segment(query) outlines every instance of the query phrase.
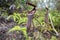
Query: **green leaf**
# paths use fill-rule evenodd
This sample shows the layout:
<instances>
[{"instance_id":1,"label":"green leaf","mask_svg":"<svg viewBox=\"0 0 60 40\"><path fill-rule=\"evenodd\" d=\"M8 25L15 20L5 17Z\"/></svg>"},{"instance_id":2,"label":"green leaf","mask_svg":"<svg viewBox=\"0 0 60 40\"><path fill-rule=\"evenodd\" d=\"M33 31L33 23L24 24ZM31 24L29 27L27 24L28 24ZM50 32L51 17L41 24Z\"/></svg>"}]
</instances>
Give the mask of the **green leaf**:
<instances>
[{"instance_id":1,"label":"green leaf","mask_svg":"<svg viewBox=\"0 0 60 40\"><path fill-rule=\"evenodd\" d=\"M21 30L20 27L21 26L16 26L14 27L7 32L17 31L16 30L18 31Z\"/></svg>"},{"instance_id":2,"label":"green leaf","mask_svg":"<svg viewBox=\"0 0 60 40\"><path fill-rule=\"evenodd\" d=\"M23 31L24 35L27 36L27 31L26 33L27 28L25 27L21 28L21 31Z\"/></svg>"},{"instance_id":3,"label":"green leaf","mask_svg":"<svg viewBox=\"0 0 60 40\"><path fill-rule=\"evenodd\" d=\"M22 31L26 37L27 35L26 29L27 31L26 27L25 27L16 26L14 27L7 32L9 33L15 31Z\"/></svg>"}]
</instances>

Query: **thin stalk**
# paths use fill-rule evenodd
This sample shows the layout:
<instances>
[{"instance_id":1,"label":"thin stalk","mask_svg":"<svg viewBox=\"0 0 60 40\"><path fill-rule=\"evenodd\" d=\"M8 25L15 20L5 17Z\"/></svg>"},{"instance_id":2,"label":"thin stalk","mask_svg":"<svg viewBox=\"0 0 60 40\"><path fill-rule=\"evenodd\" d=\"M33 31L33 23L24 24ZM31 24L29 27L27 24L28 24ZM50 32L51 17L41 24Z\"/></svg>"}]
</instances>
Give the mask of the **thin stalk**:
<instances>
[{"instance_id":1,"label":"thin stalk","mask_svg":"<svg viewBox=\"0 0 60 40\"><path fill-rule=\"evenodd\" d=\"M54 23L53 25L52 19L50 14L49 12L49 16L48 14L51 24L51 25L53 29L56 34L57 36L58 34L58 33L56 29L54 27Z\"/></svg>"}]
</instances>

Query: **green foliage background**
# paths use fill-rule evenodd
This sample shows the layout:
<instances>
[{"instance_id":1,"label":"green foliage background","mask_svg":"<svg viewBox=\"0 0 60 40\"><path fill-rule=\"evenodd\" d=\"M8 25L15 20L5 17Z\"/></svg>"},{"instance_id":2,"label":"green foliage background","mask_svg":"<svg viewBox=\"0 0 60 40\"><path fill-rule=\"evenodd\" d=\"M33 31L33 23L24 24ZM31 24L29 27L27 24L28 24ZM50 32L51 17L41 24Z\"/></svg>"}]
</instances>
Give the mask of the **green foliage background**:
<instances>
[{"instance_id":1,"label":"green foliage background","mask_svg":"<svg viewBox=\"0 0 60 40\"><path fill-rule=\"evenodd\" d=\"M6 10L1 14L0 15L1 16L6 17L6 19L8 19L13 18L15 22L16 22L18 26L14 26L13 28L8 31L9 32L16 30L18 31L22 30L26 37L27 37L26 29L27 31L26 27L27 26L25 26L21 28L21 27L18 25L22 23L26 24L27 20L27 15L28 11L32 9L32 7L27 5L26 4L26 0L15 0L14 4L16 5L16 9L17 9L22 6L23 6L23 11L24 9L23 13L19 13L18 11L13 13L13 14L8 16L7 10ZM45 25L44 19L45 21L45 16L46 10L44 9L41 10L37 9L36 14L35 12L33 20L34 26L35 27L37 27L42 25L43 26ZM60 32L60 28L59 30L60 24L60 12L57 11L59 10L53 9L48 12L51 14L51 15L54 26L58 32ZM47 27L41 27L40 29L41 31L46 29L50 31L51 31L51 28L49 26L49 30ZM55 37L53 35L51 40L55 40L57 38ZM0 6L0 10L3 10L2 6L1 8ZM10 6L12 4L6 3ZM36 3L36 2L37 1L33 2ZM38 22L36 20L37 18ZM4 2L5 2L5 1L4 0ZM58 6L57 5L57 7L58 7ZM9 8L8 7L8 9L9 9Z\"/></svg>"}]
</instances>

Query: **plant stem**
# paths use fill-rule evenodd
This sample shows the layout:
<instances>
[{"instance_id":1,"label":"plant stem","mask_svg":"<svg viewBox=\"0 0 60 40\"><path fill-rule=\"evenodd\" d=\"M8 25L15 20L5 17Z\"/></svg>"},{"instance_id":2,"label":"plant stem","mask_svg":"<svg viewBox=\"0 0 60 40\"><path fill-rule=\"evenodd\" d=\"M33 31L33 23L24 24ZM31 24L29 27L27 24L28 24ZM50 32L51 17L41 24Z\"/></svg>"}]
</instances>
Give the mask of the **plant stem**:
<instances>
[{"instance_id":1,"label":"plant stem","mask_svg":"<svg viewBox=\"0 0 60 40\"><path fill-rule=\"evenodd\" d=\"M56 29L54 27L52 20L50 13L49 12L49 16L48 14L51 24L51 25L53 29L56 34L57 36L58 34L58 33Z\"/></svg>"}]
</instances>

